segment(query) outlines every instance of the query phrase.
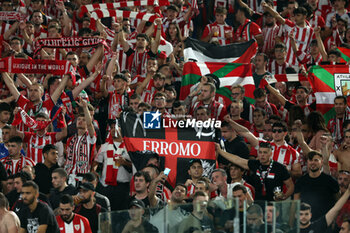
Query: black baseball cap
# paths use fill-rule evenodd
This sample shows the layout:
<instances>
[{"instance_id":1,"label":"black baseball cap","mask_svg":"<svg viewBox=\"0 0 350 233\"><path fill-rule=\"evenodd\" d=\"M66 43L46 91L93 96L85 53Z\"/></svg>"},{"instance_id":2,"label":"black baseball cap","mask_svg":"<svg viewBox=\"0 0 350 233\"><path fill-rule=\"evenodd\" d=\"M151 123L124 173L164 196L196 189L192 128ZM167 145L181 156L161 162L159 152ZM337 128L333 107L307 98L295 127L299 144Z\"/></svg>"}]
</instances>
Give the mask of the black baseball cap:
<instances>
[{"instance_id":1,"label":"black baseball cap","mask_svg":"<svg viewBox=\"0 0 350 233\"><path fill-rule=\"evenodd\" d=\"M95 191L95 189L92 183L86 182L84 183L82 183L79 187L79 189L81 189Z\"/></svg>"},{"instance_id":2,"label":"black baseball cap","mask_svg":"<svg viewBox=\"0 0 350 233\"><path fill-rule=\"evenodd\" d=\"M130 205L129 203L129 208L133 207L134 206L144 209L145 209L145 203L144 205L143 201L137 199L133 199L135 200L131 201Z\"/></svg>"},{"instance_id":3,"label":"black baseball cap","mask_svg":"<svg viewBox=\"0 0 350 233\"><path fill-rule=\"evenodd\" d=\"M202 165L200 166L204 166L202 164L202 161L199 159L191 159L189 162L189 167L191 167L194 163L198 163Z\"/></svg>"},{"instance_id":4,"label":"black baseball cap","mask_svg":"<svg viewBox=\"0 0 350 233\"><path fill-rule=\"evenodd\" d=\"M116 79L121 79L127 82L128 81L127 77L123 74L121 73L117 73L114 77L113 79L115 80Z\"/></svg>"}]
</instances>

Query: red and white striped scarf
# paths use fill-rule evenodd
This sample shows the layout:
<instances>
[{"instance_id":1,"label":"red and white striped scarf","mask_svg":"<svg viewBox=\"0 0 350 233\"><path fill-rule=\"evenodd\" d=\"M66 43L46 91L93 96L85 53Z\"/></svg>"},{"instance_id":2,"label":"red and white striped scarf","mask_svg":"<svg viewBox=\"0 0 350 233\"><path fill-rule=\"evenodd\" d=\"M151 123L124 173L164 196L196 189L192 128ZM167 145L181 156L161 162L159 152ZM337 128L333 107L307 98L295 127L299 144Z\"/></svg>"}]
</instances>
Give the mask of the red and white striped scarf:
<instances>
[{"instance_id":1,"label":"red and white striped scarf","mask_svg":"<svg viewBox=\"0 0 350 233\"><path fill-rule=\"evenodd\" d=\"M23 109L19 107L20 110L19 110L15 116L14 121L13 119L12 125L16 126L22 122L29 128L30 128L33 130L41 130L47 127L51 122L51 121L55 120L62 109L60 107L57 111L54 116L51 120L43 121L37 121L28 115Z\"/></svg>"},{"instance_id":2,"label":"red and white striped scarf","mask_svg":"<svg viewBox=\"0 0 350 233\"><path fill-rule=\"evenodd\" d=\"M88 135L88 132L84 132L86 133L80 137L76 134L69 138L67 142L67 158L64 166L67 173L70 174L75 174L80 173L84 174L90 171L91 162L92 156L93 158L94 147L95 145L90 144L87 139Z\"/></svg>"},{"instance_id":3,"label":"red and white striped scarf","mask_svg":"<svg viewBox=\"0 0 350 233\"><path fill-rule=\"evenodd\" d=\"M129 11L115 10L102 9L98 9L91 13L91 19L97 20L103 18L108 17L112 17L119 18L117 17L127 18L131 18L138 19L151 22L154 22L155 19L159 17L155 14L148 13L142 12L143 13Z\"/></svg>"},{"instance_id":4,"label":"red and white striped scarf","mask_svg":"<svg viewBox=\"0 0 350 233\"><path fill-rule=\"evenodd\" d=\"M169 5L169 1L167 0L159 0L161 1L155 0L138 0L134 1L125 1L113 3L96 4L92 4L83 6L81 6L81 11L79 17L83 17L85 13L90 12L101 9L117 9L123 7L145 6L152 6L156 5L161 6L165 6Z\"/></svg>"},{"instance_id":5,"label":"red and white striped scarf","mask_svg":"<svg viewBox=\"0 0 350 233\"><path fill-rule=\"evenodd\" d=\"M118 147L119 148L116 148L113 142L114 141L110 142L109 143L107 153L107 161L106 171L105 182L107 185L116 186L117 184L117 178L119 167L119 165L117 165L115 159L116 159L121 156L122 156L122 153L125 149L125 145L124 143L120 143Z\"/></svg>"}]
</instances>

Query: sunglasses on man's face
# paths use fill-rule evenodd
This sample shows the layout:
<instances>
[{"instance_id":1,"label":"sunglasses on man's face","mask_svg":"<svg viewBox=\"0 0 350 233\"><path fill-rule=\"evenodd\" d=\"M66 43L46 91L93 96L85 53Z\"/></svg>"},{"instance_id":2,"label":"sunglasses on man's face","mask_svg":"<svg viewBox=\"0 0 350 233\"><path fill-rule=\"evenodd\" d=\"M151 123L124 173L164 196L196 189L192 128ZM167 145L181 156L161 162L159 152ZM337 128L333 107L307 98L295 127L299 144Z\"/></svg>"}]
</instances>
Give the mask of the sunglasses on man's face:
<instances>
[{"instance_id":1,"label":"sunglasses on man's face","mask_svg":"<svg viewBox=\"0 0 350 233\"><path fill-rule=\"evenodd\" d=\"M284 132L283 129L273 129L272 132L275 133L280 133Z\"/></svg>"}]
</instances>

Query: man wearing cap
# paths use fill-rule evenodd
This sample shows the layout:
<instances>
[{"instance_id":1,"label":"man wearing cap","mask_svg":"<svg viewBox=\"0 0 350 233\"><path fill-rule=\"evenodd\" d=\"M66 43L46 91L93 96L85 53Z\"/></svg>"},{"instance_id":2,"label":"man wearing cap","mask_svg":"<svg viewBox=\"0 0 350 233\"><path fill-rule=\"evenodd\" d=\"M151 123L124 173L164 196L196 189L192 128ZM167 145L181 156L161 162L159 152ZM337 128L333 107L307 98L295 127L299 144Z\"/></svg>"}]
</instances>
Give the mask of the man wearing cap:
<instances>
[{"instance_id":1,"label":"man wearing cap","mask_svg":"<svg viewBox=\"0 0 350 233\"><path fill-rule=\"evenodd\" d=\"M189 7L187 12L185 14L179 15L180 12L182 12L182 8L181 11L178 6L174 5L169 5L167 8L166 13L167 17L164 17L163 22L162 22L164 30L166 30L169 28L169 24L172 23L177 23L182 32L180 33L184 36L186 35L185 31L184 31L189 20L189 19L192 15L192 7Z\"/></svg>"},{"instance_id":2,"label":"man wearing cap","mask_svg":"<svg viewBox=\"0 0 350 233\"><path fill-rule=\"evenodd\" d=\"M247 160L240 157L236 155L231 154L222 150L219 144L216 144L216 149L218 154L219 154L231 162L247 170L249 169L252 175L249 178L248 183L252 184L256 191L255 200L266 200L270 201L277 200L284 200L293 194L294 190L294 185L290 175L288 171L285 166L279 163L272 160L272 148L270 143L266 142L262 142L259 144L258 155L258 160ZM282 189L283 185L286 185L286 190L283 194Z\"/></svg>"},{"instance_id":3,"label":"man wearing cap","mask_svg":"<svg viewBox=\"0 0 350 233\"><path fill-rule=\"evenodd\" d=\"M106 76L103 77L101 85L101 93L102 91L104 97L109 99L109 104L108 108L109 110L108 115L108 119L115 119L118 117L122 110L129 106L130 102L130 96L134 93L132 92L127 92L128 82L128 81L125 75L121 73L117 73L113 78L113 85L115 90L112 92L108 92L106 85L108 77Z\"/></svg>"},{"instance_id":4,"label":"man wearing cap","mask_svg":"<svg viewBox=\"0 0 350 233\"><path fill-rule=\"evenodd\" d=\"M123 233L141 232L154 233L158 233L158 229L147 221L143 216L145 212L145 206L143 202L135 199L130 203L129 208L129 215L130 219L126 224L122 232Z\"/></svg>"},{"instance_id":5,"label":"man wearing cap","mask_svg":"<svg viewBox=\"0 0 350 233\"><path fill-rule=\"evenodd\" d=\"M97 233L98 229L98 217L99 213L103 212L107 212L107 210L99 205L100 204L96 204L94 196L95 194L95 189L93 185L93 184L86 182L87 183L82 183L79 187L79 195L81 199L80 201L80 205L75 208L74 212L81 215L85 217L89 220L91 228L92 233Z\"/></svg>"},{"instance_id":6,"label":"man wearing cap","mask_svg":"<svg viewBox=\"0 0 350 233\"><path fill-rule=\"evenodd\" d=\"M111 203L111 210L119 210L126 209L128 201L130 181L132 177L131 170L131 160L126 150L125 145L121 136L120 131L116 130L116 120L109 120L110 132L109 136L106 140L106 143L103 144L96 158L94 163L93 170L96 171L98 164L103 164L102 174L100 178L100 182L103 187L101 193L107 196Z\"/></svg>"}]
</instances>

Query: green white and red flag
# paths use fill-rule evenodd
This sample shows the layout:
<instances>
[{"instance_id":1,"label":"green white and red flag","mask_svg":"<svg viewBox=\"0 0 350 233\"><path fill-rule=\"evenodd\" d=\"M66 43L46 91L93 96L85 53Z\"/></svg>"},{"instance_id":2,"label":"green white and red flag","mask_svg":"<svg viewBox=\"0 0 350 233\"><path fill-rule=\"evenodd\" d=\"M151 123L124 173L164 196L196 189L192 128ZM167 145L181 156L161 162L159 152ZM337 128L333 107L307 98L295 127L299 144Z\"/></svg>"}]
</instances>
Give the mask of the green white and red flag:
<instances>
[{"instance_id":1,"label":"green white and red flag","mask_svg":"<svg viewBox=\"0 0 350 233\"><path fill-rule=\"evenodd\" d=\"M341 95L349 96L350 84L350 69L349 65L316 65L312 66L309 72L309 80L314 92L316 97L317 109L319 111L324 115L326 122L334 116L334 97Z\"/></svg>"},{"instance_id":2,"label":"green white and red flag","mask_svg":"<svg viewBox=\"0 0 350 233\"><path fill-rule=\"evenodd\" d=\"M254 81L252 75L251 64L227 63L223 63L207 62L203 63L191 62L187 62L184 66L183 71L183 75L181 85L180 100L183 100L190 94L192 86L198 83L201 77L207 74L212 74L216 75L219 79L219 87L215 93L224 99L225 103L230 103L231 97L231 86L238 84L244 86L245 90L245 95L249 101L253 101L254 97L253 92L255 88Z\"/></svg>"}]
</instances>

